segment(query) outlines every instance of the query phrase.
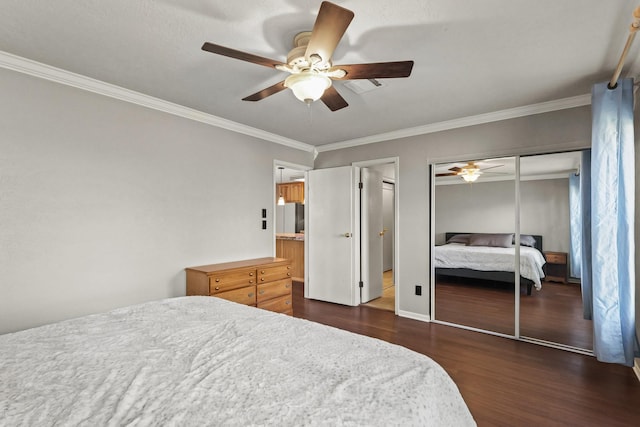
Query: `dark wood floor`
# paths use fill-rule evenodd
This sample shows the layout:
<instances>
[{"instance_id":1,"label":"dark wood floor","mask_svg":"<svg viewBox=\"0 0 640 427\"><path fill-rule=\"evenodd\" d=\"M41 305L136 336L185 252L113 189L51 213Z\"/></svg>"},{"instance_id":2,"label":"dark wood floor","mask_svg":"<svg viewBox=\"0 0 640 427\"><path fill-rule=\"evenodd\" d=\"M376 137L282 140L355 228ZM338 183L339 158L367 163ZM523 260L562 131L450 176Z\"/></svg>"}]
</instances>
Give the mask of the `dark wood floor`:
<instances>
[{"instance_id":1,"label":"dark wood floor","mask_svg":"<svg viewBox=\"0 0 640 427\"><path fill-rule=\"evenodd\" d=\"M598 362L592 357L447 326L413 320L396 316L391 312L363 306L351 307L304 299L302 283L294 283L294 317L303 318L401 345L430 357L442 365L457 384L478 425L483 426L640 426L640 383L630 368Z\"/></svg>"},{"instance_id":2,"label":"dark wood floor","mask_svg":"<svg viewBox=\"0 0 640 427\"><path fill-rule=\"evenodd\" d=\"M583 319L581 292L579 284L564 284L544 281L540 291L533 290L531 296L521 291L520 306L520 334L525 336L589 350L593 348L593 331L591 321ZM436 285L436 319L487 330L514 335L514 296L513 285L501 284L478 280L453 278L440 276Z\"/></svg>"}]
</instances>

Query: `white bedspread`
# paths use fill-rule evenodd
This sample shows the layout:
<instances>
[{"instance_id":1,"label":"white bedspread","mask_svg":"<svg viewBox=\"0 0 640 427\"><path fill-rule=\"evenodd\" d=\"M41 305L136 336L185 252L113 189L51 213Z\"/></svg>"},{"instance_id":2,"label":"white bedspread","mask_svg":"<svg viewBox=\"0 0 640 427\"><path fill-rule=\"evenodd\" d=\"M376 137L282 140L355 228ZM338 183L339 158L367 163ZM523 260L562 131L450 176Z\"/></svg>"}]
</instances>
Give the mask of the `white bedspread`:
<instances>
[{"instance_id":1,"label":"white bedspread","mask_svg":"<svg viewBox=\"0 0 640 427\"><path fill-rule=\"evenodd\" d=\"M496 271L515 272L515 248L507 248L476 246L467 246L463 244L453 243L435 247L434 256L434 268L465 268L483 271ZM545 263L544 256L535 248L520 246L520 275L534 282L536 289L541 290L541 279L545 277L542 267Z\"/></svg>"},{"instance_id":2,"label":"white bedspread","mask_svg":"<svg viewBox=\"0 0 640 427\"><path fill-rule=\"evenodd\" d=\"M462 426L475 424L455 384L440 366L430 359L400 346L307 321L240 305L212 297L183 297L148 303L0 336L0 425L15 426L83 425L88 426L152 426L343 425Z\"/></svg>"}]
</instances>

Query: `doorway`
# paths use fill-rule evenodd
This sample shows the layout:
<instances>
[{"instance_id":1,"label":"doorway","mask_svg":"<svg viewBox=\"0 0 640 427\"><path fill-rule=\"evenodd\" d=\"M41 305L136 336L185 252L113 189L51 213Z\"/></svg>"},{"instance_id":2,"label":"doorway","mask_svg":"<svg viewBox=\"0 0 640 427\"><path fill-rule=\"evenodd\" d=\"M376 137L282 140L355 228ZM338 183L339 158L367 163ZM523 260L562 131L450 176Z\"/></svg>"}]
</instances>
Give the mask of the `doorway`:
<instances>
[{"instance_id":1,"label":"doorway","mask_svg":"<svg viewBox=\"0 0 640 427\"><path fill-rule=\"evenodd\" d=\"M398 159L394 157L354 163L350 166L313 170L308 173L308 231L306 244L307 264L304 297L353 306L371 302L371 306L383 304L385 309L397 313L399 301L397 246L398 203L395 194L398 184Z\"/></svg>"},{"instance_id":2,"label":"doorway","mask_svg":"<svg viewBox=\"0 0 640 427\"><path fill-rule=\"evenodd\" d=\"M371 168L380 172L382 179L382 285L382 295L363 304L369 307L396 312L396 286L394 262L395 244L395 171L393 163L371 166Z\"/></svg>"},{"instance_id":3,"label":"doorway","mask_svg":"<svg viewBox=\"0 0 640 427\"><path fill-rule=\"evenodd\" d=\"M347 166L309 171L307 185L308 194L307 213L307 229L305 233L305 249L307 265L305 271L305 297L341 304L356 306L382 297L383 275L392 278L391 301L390 310L398 312L399 276L397 246L398 202L394 192L398 189L398 158L388 158L357 163ZM362 171L366 179L373 177L373 183L379 186L379 204L377 208L368 206L374 198L367 195L367 188L373 188L364 183L362 193L360 187ZM382 218L383 191L388 193L393 189L393 197L385 197L390 201L389 208L394 214L385 219L389 225L385 227ZM386 263L386 274L383 273L383 240L391 241L391 250ZM367 215L361 213L367 209L380 217L379 225ZM394 185L383 190L383 180Z\"/></svg>"},{"instance_id":4,"label":"doorway","mask_svg":"<svg viewBox=\"0 0 640 427\"><path fill-rule=\"evenodd\" d=\"M274 207L273 211L274 251L276 257L289 259L292 263L292 278L294 282L303 283L305 275L305 252L304 248L305 226L305 172L311 168L277 160L274 163Z\"/></svg>"}]
</instances>

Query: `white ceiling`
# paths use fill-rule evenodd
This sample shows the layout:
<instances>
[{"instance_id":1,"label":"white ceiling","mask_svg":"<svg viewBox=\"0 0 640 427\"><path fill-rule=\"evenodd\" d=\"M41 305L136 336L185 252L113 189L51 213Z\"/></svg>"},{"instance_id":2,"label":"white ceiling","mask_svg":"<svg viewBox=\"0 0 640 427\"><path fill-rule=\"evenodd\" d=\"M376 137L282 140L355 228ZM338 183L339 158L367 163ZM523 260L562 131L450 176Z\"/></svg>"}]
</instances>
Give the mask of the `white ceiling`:
<instances>
[{"instance_id":1,"label":"white ceiling","mask_svg":"<svg viewBox=\"0 0 640 427\"><path fill-rule=\"evenodd\" d=\"M314 103L309 109L287 90L258 102L245 102L240 99L284 79L286 74L277 70L201 51L202 42L207 41L284 62L296 32L312 29L320 0L257 0L235 1L207 0L3 0L0 18L0 50L161 99L280 136L316 146L345 141L472 116L588 94L593 83L610 79L627 37L632 12L639 1L621 0L408 0L380 1L334 0L356 14L333 57L335 64L412 60L416 61L410 78L384 80L382 88L362 94L353 93L340 82L333 83L350 107L331 113L322 103ZM634 76L640 72L638 41L631 53L622 76Z\"/></svg>"}]
</instances>

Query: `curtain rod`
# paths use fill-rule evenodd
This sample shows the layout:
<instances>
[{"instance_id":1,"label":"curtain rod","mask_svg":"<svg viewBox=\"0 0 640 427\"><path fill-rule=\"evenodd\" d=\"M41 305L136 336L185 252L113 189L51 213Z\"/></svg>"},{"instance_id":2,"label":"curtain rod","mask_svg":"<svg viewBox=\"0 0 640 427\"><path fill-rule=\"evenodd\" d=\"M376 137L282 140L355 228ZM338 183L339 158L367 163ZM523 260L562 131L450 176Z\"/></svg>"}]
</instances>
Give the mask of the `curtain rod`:
<instances>
[{"instance_id":1,"label":"curtain rod","mask_svg":"<svg viewBox=\"0 0 640 427\"><path fill-rule=\"evenodd\" d=\"M612 78L609 83L608 88L613 89L616 87L618 79L620 75L625 62L626 57L636 34L636 33L640 28L640 6L633 11L633 20L630 26L628 38L617 66L615 70Z\"/></svg>"}]
</instances>

